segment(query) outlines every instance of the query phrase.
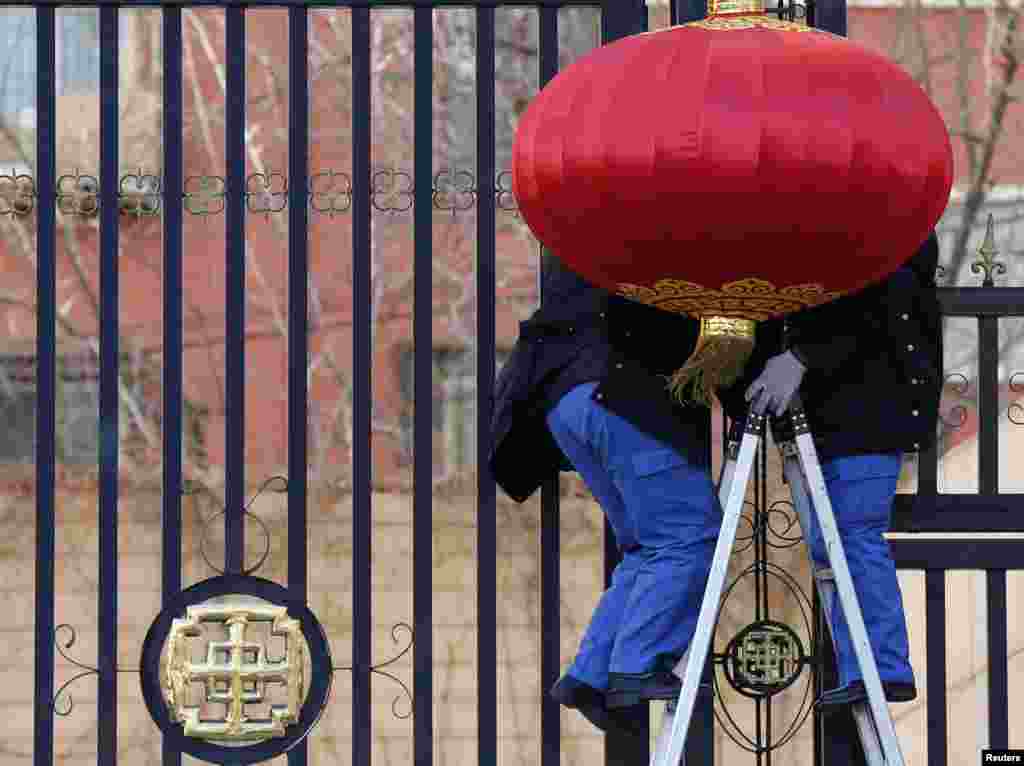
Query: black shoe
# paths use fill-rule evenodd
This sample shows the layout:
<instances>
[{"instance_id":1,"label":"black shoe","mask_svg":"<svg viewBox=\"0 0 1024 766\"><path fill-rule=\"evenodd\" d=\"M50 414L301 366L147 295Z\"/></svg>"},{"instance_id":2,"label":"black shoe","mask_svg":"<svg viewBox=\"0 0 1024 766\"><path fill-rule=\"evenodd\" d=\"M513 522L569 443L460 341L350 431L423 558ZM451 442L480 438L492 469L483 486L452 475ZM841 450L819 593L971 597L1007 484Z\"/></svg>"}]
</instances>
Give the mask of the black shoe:
<instances>
[{"instance_id":1,"label":"black shoe","mask_svg":"<svg viewBox=\"0 0 1024 766\"><path fill-rule=\"evenodd\" d=\"M609 689L605 699L608 710L629 707L651 700L677 700L681 689L681 679L670 671L656 671L642 674L609 673ZM712 690L710 684L702 682L698 688L698 696L710 694Z\"/></svg>"},{"instance_id":2,"label":"black shoe","mask_svg":"<svg viewBox=\"0 0 1024 766\"><path fill-rule=\"evenodd\" d=\"M608 712L605 707L605 696L597 689L579 681L569 675L565 675L557 681L548 694L561 705L578 710L589 722L602 731L607 730L609 722Z\"/></svg>"},{"instance_id":3,"label":"black shoe","mask_svg":"<svg viewBox=\"0 0 1024 766\"><path fill-rule=\"evenodd\" d=\"M642 724L635 721L624 711L611 711L606 708L606 698L604 693L566 674L550 689L550 694L560 705L577 710L592 724L602 731L614 729L635 734L642 734Z\"/></svg>"},{"instance_id":4,"label":"black shoe","mask_svg":"<svg viewBox=\"0 0 1024 766\"><path fill-rule=\"evenodd\" d=\"M824 692L815 704L815 710L822 713L830 713L840 708L868 700L864 682L858 679L846 686ZM887 701L892 702L907 702L915 699L917 695L916 686L912 683L883 681L882 685Z\"/></svg>"}]
</instances>

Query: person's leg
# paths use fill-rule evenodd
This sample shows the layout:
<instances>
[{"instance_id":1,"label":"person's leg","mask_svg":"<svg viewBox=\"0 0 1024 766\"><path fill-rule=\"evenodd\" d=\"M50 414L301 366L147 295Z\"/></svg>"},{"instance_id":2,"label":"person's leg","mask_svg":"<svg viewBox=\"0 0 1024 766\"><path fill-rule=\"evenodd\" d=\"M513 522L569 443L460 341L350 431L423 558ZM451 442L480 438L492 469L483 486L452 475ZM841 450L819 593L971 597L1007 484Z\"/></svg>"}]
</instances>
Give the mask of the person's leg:
<instances>
[{"instance_id":1,"label":"person's leg","mask_svg":"<svg viewBox=\"0 0 1024 766\"><path fill-rule=\"evenodd\" d=\"M622 498L606 469L607 438L602 417L594 417L593 410L599 406L590 399L595 383L579 385L565 395L549 414L547 420L553 438L576 469L605 513L624 558L614 570L611 583L598 602L575 658L567 673L571 677L599 691L607 690L609 665L616 634L640 563L634 551L636 545L632 530L628 523Z\"/></svg>"},{"instance_id":2,"label":"person's leg","mask_svg":"<svg viewBox=\"0 0 1024 766\"><path fill-rule=\"evenodd\" d=\"M888 530L901 460L899 452L844 457L824 462L822 467L851 575L881 679L888 684L914 685L914 676L909 660L909 645L900 589L896 569L883 533ZM849 632L837 595L832 610L840 689L862 679ZM812 528L808 541L814 560L824 567L828 565L820 530L816 518L812 518Z\"/></svg>"},{"instance_id":3,"label":"person's leg","mask_svg":"<svg viewBox=\"0 0 1024 766\"><path fill-rule=\"evenodd\" d=\"M693 635L723 515L708 468L692 466L673 448L641 432L617 416L605 413L614 448L611 475L620 493L639 548L636 555L640 562L625 610L625 617L617 634L611 660L611 686L622 690L620 704L627 704L645 685L647 676L655 686L664 685L656 677L674 681L666 675L684 653Z\"/></svg>"}]
</instances>

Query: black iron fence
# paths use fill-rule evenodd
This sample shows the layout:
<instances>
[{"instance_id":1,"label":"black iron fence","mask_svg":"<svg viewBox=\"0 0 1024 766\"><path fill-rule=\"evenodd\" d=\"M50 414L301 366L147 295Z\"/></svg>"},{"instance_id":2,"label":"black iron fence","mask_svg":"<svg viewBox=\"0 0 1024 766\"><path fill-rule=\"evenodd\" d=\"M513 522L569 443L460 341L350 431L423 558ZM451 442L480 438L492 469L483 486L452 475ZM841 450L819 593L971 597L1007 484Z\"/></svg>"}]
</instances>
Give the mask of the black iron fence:
<instances>
[{"instance_id":1,"label":"black iron fence","mask_svg":"<svg viewBox=\"0 0 1024 766\"><path fill-rule=\"evenodd\" d=\"M9 3L34 7L36 17L37 139L34 175L11 177L19 193L10 212L37 215L35 716L34 763L54 764L56 610L55 605L57 298L57 210L98 215L100 236L98 664L84 669L98 679L98 763L115 766L118 746L118 655L119 305L118 258L120 212L160 211L163 222L163 412L162 589L165 621L212 594L247 593L286 607L299 619L314 659L313 671L329 689L335 665L319 647L316 618L308 611L307 486L309 393L305 365L291 364L288 372L287 589L268 584L245 567L246 215L272 209L288 216L288 358L305 359L308 354L309 215L344 213L351 216L353 265L353 385L352 764L371 762L372 495L371 410L372 335L370 253L372 212L395 204L412 211L415 226L413 343L421 349L432 349L432 211L476 207L477 421L488 424L496 347L496 214L513 204L506 171L495 166L495 3L439 0L321 3L281 0L195 0L189 3L99 1L100 171L84 191L93 201L81 207L82 180L57 176L55 1ZM225 559L218 582L182 590L183 394L182 230L184 214L209 214L211 204L226 217L226 308ZM921 453L917 494L897 496L895 532L1024 532L1024 496L998 492L998 318L1024 314L1024 288L995 288L989 279L983 287L939 288L945 315L976 317L979 324L979 493L938 494L936 448ZM900 539L892 544L900 568L925 570L927 599L929 764L946 764L945 572L956 568L988 571L990 747L1008 745L1006 571L1022 567L1020 542L953 539ZM383 186L371 166L371 9L389 6L414 10L415 163L401 200L382 203ZM163 175L150 181L119 179L119 9L146 5L163 7ZM288 166L284 185L265 177L255 193L246 172L246 8L288 7ZM183 170L182 6L223 7L226 24L225 176L185 177ZM433 9L469 5L476 9L476 170L460 179L433 173ZM314 6L351 8L352 177L309 172L309 15ZM432 766L435 751L433 713L432 425L430 408L421 408L413 423L414 473L414 753L417 766ZM498 762L496 490L483 470L477 478L477 757L481 766ZM559 486L555 477L543 488L541 531L542 689L550 688L560 672ZM533 0L524 4L538 9L540 86L555 76L558 66L558 8L573 5L600 6L602 43L647 29L644 0L592 2ZM711 703L698 707L687 752L689 763L713 763L714 714ZM542 766L557 766L562 756L558 706L544 697L540 732ZM834 33L846 34L845 2L837 1L782 9ZM829 760L852 743L852 729L840 720L818 723L817 757ZM649 758L646 740L608 735L606 763L641 763ZM289 730L288 763L307 764L305 734L321 711L303 708ZM433 387L431 355L414 354L411 386L416 401L430 401ZM199 748L195 754L221 762L272 755L283 750L256 744L233 749ZM188 743L165 717L164 766L177 766ZM671 4L671 24L702 18L706 7L698 0ZM485 427L477 429L477 466L485 465L489 445ZM158 667L139 666L153 694L159 695ZM605 571L608 578L617 558L606 529Z\"/></svg>"}]
</instances>

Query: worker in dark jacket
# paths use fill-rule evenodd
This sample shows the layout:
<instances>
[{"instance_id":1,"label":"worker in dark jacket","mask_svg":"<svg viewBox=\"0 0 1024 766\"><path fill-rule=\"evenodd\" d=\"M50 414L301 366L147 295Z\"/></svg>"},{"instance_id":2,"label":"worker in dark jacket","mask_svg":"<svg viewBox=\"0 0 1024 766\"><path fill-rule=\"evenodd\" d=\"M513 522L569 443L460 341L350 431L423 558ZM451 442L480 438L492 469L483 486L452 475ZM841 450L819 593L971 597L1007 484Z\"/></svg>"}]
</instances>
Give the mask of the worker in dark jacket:
<instances>
[{"instance_id":1,"label":"worker in dark jacket","mask_svg":"<svg viewBox=\"0 0 1024 766\"><path fill-rule=\"evenodd\" d=\"M883 534L887 531L903 453L919 451L935 439L942 380L942 331L934 277L938 256L937 240L933 232L912 258L887 279L838 300L795 314L787 321L764 322L758 326L755 349L739 381L718 395L731 419L741 420L749 408L758 413L783 414L798 387L822 468L857 595L886 696L891 701L909 701L916 696L904 614L896 570ZM833 610L840 687L824 693L816 706L826 712L867 698L846 622L836 600ZM814 561L828 566L821 533L815 517L808 542Z\"/></svg>"},{"instance_id":2,"label":"worker in dark jacket","mask_svg":"<svg viewBox=\"0 0 1024 766\"><path fill-rule=\"evenodd\" d=\"M721 511L709 471L709 411L703 407L681 407L666 389L666 378L694 351L699 322L617 297L590 285L552 259L543 281L543 307L521 325L518 343L496 382L490 467L496 482L520 503L560 469L578 471L604 511L623 557L597 607L572 664L550 693L563 705L576 708L599 728L629 719L617 710L651 699L675 699L680 680L669 671L683 654L693 633L721 521Z\"/></svg>"}]
</instances>

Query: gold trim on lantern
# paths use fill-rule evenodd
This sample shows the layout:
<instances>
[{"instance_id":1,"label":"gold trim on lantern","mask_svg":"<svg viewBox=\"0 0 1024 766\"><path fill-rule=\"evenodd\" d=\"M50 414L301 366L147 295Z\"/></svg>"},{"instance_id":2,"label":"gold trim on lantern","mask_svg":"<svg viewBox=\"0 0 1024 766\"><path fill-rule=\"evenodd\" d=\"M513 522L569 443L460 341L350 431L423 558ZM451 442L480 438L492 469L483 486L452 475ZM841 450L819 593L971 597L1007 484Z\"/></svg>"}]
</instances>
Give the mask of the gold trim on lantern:
<instances>
[{"instance_id":1,"label":"gold trim on lantern","mask_svg":"<svg viewBox=\"0 0 1024 766\"><path fill-rule=\"evenodd\" d=\"M827 302L841 296L844 291L827 292L821 284L808 283L777 288L773 283L757 278L749 278L723 284L719 289L709 288L686 280L666 278L649 285L621 283L616 286L618 294L665 311L703 317L731 317L749 320L766 320Z\"/></svg>"},{"instance_id":2,"label":"gold trim on lantern","mask_svg":"<svg viewBox=\"0 0 1024 766\"><path fill-rule=\"evenodd\" d=\"M728 14L756 14L765 12L765 6L763 0L708 0L707 16L716 16Z\"/></svg>"},{"instance_id":3,"label":"gold trim on lantern","mask_svg":"<svg viewBox=\"0 0 1024 766\"><path fill-rule=\"evenodd\" d=\"M778 31L813 32L825 35L837 36L825 30L809 26L805 21L794 21L784 20L765 11L763 0L711 0L708 16L702 19L670 26L665 28L635 34L630 37L635 37L659 34L678 28L689 27L719 31L727 31L762 28Z\"/></svg>"},{"instance_id":4,"label":"gold trim on lantern","mask_svg":"<svg viewBox=\"0 0 1024 766\"><path fill-rule=\"evenodd\" d=\"M756 321L731 317L711 316L701 318L701 334L707 336L718 336L753 339L755 335Z\"/></svg>"},{"instance_id":5,"label":"gold trim on lantern","mask_svg":"<svg viewBox=\"0 0 1024 766\"><path fill-rule=\"evenodd\" d=\"M719 31L727 31L760 28L764 28L779 31L808 32L815 32L821 34L832 34L824 30L808 26L806 23L779 19L766 14L762 15L733 15L729 14L695 21L679 26L684 26Z\"/></svg>"}]
</instances>

